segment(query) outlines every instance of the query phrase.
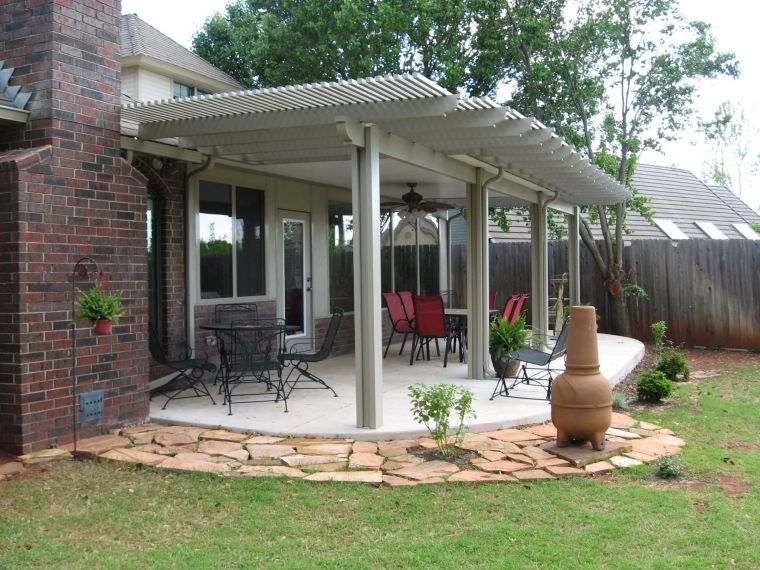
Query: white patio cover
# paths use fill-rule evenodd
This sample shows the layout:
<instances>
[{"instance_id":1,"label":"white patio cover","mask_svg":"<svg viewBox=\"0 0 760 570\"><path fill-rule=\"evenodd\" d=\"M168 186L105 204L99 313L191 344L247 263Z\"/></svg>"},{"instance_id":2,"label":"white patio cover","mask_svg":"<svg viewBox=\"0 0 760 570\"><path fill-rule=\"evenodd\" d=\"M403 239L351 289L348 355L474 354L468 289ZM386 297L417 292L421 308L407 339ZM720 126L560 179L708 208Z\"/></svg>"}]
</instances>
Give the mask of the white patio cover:
<instances>
[{"instance_id":1,"label":"white patio cover","mask_svg":"<svg viewBox=\"0 0 760 570\"><path fill-rule=\"evenodd\" d=\"M123 118L138 125L138 138L145 140L178 138L180 146L196 149L209 155L260 165L350 160L351 149L336 127L338 122L375 123L384 132L414 144L414 149L422 148L445 156L464 165L501 168L517 180L548 190L564 203L574 205L619 203L628 197L626 189L591 163L546 126L488 98L469 99L449 92L431 80L419 75L396 75L354 80L222 93L178 99L127 103L122 110Z\"/></svg>"}]
</instances>

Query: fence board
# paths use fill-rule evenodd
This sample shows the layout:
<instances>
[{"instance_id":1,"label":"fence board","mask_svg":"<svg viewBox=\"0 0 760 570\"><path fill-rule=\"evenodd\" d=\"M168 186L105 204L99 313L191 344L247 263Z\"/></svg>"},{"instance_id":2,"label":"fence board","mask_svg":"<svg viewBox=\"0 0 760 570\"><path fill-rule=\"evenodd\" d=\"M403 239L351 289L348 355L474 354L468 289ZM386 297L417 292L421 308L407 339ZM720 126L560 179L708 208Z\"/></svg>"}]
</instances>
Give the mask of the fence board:
<instances>
[{"instance_id":1,"label":"fence board","mask_svg":"<svg viewBox=\"0 0 760 570\"><path fill-rule=\"evenodd\" d=\"M645 289L648 295L646 300L630 299L628 304L633 336L646 341L650 339L649 324L659 320L668 321L670 340L690 346L760 349L760 243L747 240L694 240L678 242L663 240L638 240L625 247L626 266L632 269L632 279ZM530 242L503 242L490 245L490 285L500 303L515 291L530 291ZM601 332L610 331L609 306L605 289L589 251L581 246L581 300L597 307ZM466 299L466 246L459 245L452 248L452 288L460 299ZM552 242L549 246L549 273L554 276L567 271L567 248L565 242Z\"/></svg>"}]
</instances>

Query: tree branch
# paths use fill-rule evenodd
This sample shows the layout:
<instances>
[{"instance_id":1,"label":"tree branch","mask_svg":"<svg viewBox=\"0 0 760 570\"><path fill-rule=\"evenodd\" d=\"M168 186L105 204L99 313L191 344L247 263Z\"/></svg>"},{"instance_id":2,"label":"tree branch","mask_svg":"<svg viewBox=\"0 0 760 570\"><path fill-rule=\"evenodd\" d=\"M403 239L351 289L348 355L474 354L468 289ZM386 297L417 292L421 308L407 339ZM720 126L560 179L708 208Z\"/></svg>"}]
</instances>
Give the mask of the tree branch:
<instances>
[{"instance_id":1,"label":"tree branch","mask_svg":"<svg viewBox=\"0 0 760 570\"><path fill-rule=\"evenodd\" d=\"M579 228L580 237L588 249L591 253L594 260L600 273L605 280L608 273L607 266L602 257L597 244L593 237L588 221L583 216L579 216L580 223Z\"/></svg>"}]
</instances>

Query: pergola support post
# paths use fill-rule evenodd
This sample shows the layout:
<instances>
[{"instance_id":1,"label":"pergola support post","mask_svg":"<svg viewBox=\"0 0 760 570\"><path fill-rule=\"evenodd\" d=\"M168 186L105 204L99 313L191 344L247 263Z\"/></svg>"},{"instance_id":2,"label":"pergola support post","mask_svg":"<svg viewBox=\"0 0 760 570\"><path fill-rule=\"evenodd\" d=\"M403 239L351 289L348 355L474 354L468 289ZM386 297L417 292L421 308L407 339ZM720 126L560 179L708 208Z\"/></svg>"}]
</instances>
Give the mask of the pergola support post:
<instances>
[{"instance_id":1,"label":"pergola support post","mask_svg":"<svg viewBox=\"0 0 760 570\"><path fill-rule=\"evenodd\" d=\"M355 340L356 402L357 427L377 428L382 425L382 390L383 386L382 355L381 264L380 191L379 134L376 126L363 126L364 145L352 147L352 196L353 218L354 316Z\"/></svg>"},{"instance_id":2,"label":"pergola support post","mask_svg":"<svg viewBox=\"0 0 760 570\"><path fill-rule=\"evenodd\" d=\"M470 310L468 326L468 378L481 379L485 377L488 350L489 296L489 261L488 238L488 197L487 190L484 186L483 169L477 168L475 183L467 186L469 241L469 251L467 267L468 282L468 306Z\"/></svg>"},{"instance_id":3,"label":"pergola support post","mask_svg":"<svg viewBox=\"0 0 760 570\"><path fill-rule=\"evenodd\" d=\"M569 300L571 306L576 306L581 304L580 282L580 213L580 207L574 206L572 214L567 215L568 221L568 269L569 291Z\"/></svg>"},{"instance_id":4,"label":"pergola support post","mask_svg":"<svg viewBox=\"0 0 760 570\"><path fill-rule=\"evenodd\" d=\"M549 303L548 246L547 217L547 209L545 204L542 202L538 204L531 205L531 304L532 326L537 333L544 335L548 334L549 318L548 308Z\"/></svg>"}]
</instances>

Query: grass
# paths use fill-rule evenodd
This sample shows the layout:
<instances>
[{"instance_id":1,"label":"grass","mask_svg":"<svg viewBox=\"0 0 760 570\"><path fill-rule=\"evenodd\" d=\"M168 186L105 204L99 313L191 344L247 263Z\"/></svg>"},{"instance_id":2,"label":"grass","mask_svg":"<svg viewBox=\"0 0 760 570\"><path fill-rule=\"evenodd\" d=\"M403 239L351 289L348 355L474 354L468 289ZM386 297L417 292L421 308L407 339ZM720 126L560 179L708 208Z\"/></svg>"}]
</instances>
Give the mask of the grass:
<instances>
[{"instance_id":1,"label":"grass","mask_svg":"<svg viewBox=\"0 0 760 570\"><path fill-rule=\"evenodd\" d=\"M760 413L760 368L741 369L695 384L677 384L674 405L642 413L639 417L669 427L688 440L682 459L689 481L663 484L654 479L654 467L636 468L609 479L570 479L541 483L474 486L452 485L392 489L340 484L320 484L268 479L227 479L201 474L170 473L97 462L69 462L52 466L46 471L0 484L0 568L48 567L165 568L285 567L290 568L468 567L531 568L673 568L735 565L740 568L760 568ZM719 481L747 482L749 490L740 496L728 496Z\"/></svg>"}]
</instances>

